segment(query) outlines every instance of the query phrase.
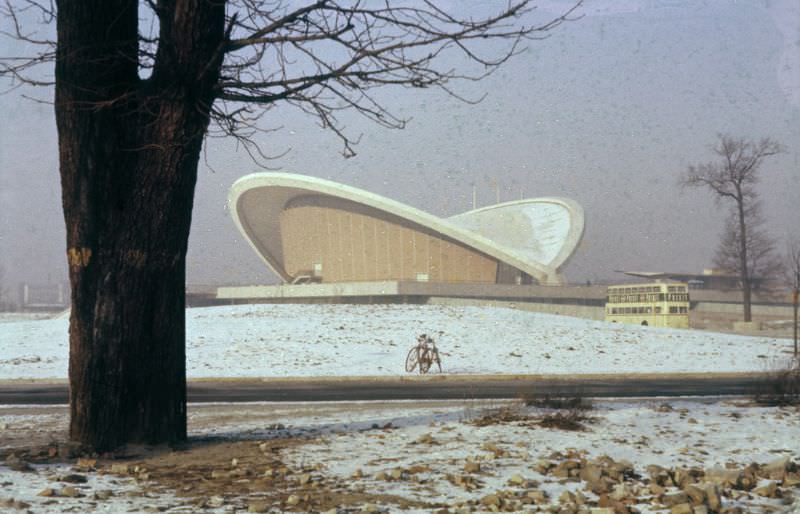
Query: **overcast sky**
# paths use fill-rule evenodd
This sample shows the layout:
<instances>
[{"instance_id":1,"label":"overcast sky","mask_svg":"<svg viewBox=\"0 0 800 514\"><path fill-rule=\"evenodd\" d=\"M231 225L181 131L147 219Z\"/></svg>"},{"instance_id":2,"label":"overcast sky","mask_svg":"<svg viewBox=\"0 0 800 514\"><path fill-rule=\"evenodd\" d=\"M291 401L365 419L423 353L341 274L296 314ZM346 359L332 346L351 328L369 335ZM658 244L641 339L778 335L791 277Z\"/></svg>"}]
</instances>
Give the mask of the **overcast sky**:
<instances>
[{"instance_id":1,"label":"overcast sky","mask_svg":"<svg viewBox=\"0 0 800 514\"><path fill-rule=\"evenodd\" d=\"M489 93L482 103L473 107L437 92L393 90L382 95L391 109L413 120L404 131L381 129L355 116L345 118L350 134L363 134L355 158L343 159L337 139L297 112L280 108L270 115L268 125L282 128L260 139L265 152L286 155L269 163L278 170L332 179L399 200L443 217L471 209L471 183L477 183L479 206L495 202L494 182L499 184L501 200L554 195L572 198L583 206L587 218L584 241L565 272L571 282L614 278L616 269L696 271L709 267L727 209L702 191L681 192L675 182L688 165L713 159L710 148L719 132L750 138L772 137L785 145L788 152L765 162L759 187L773 236L782 240L800 231L800 3L795 0L713 1L606 0L585 3L583 18L558 28L547 40L530 42L528 51L482 82L457 86L458 92L474 97ZM37 283L66 280L64 221L61 214L56 132L51 106L23 99L19 89L0 97L0 261L10 286L21 280ZM200 168L188 261L188 283L265 283L277 280L240 237L226 211L227 191L236 178L259 169L233 141L209 140ZM540 1L543 11L562 11L569 2ZM50 100L52 91L41 89L23 93Z\"/></svg>"}]
</instances>

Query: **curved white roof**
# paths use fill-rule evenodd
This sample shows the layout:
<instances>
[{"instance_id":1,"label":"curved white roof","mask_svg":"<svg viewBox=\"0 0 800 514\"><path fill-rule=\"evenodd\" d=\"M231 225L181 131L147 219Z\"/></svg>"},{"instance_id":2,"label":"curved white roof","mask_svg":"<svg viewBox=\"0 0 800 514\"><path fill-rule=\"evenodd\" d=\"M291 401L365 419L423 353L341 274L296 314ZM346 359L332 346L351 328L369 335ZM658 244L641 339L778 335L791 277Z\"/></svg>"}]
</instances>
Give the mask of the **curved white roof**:
<instances>
[{"instance_id":1,"label":"curved white roof","mask_svg":"<svg viewBox=\"0 0 800 514\"><path fill-rule=\"evenodd\" d=\"M359 189L327 180L301 175L285 173L254 173L241 178L234 183L229 194L229 207L236 225L257 253L269 267L285 280L292 280L283 267L279 214L293 198L310 194L319 194L352 201L407 220L447 237L527 273L541 283L560 283L559 272L581 240L584 228L583 209L570 199L556 198L530 199L504 203L467 212L447 219L443 219L399 202Z\"/></svg>"}]
</instances>

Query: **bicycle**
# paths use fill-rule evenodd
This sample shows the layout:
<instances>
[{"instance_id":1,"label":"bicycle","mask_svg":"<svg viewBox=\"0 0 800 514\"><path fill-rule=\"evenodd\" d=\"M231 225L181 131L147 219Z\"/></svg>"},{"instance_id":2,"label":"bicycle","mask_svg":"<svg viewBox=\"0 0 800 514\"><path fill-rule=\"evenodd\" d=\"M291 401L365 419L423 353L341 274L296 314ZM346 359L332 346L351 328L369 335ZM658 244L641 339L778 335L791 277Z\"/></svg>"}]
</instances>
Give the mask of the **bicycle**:
<instances>
[{"instance_id":1,"label":"bicycle","mask_svg":"<svg viewBox=\"0 0 800 514\"><path fill-rule=\"evenodd\" d=\"M412 372L419 365L419 374L424 374L428 372L435 361L440 373L442 372L441 359L437 348L433 339L425 334L421 334L417 339L417 345L411 348L407 355L405 363L405 368L407 372Z\"/></svg>"}]
</instances>

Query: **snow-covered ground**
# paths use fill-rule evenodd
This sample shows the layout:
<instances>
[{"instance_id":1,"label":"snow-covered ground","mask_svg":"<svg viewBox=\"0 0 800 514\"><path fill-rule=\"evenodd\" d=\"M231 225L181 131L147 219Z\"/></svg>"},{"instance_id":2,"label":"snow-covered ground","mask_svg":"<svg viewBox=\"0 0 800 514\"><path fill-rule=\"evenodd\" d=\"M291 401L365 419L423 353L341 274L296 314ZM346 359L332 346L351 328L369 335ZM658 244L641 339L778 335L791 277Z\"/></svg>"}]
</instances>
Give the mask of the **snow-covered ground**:
<instances>
[{"instance_id":1,"label":"snow-covered ground","mask_svg":"<svg viewBox=\"0 0 800 514\"><path fill-rule=\"evenodd\" d=\"M652 400L644 401L601 401L586 413L585 430L577 432L539 426L536 420L555 411L508 402L455 401L447 402L262 403L197 405L190 407L189 436L200 443L194 450L134 459L124 463L148 469L149 480L104 474L115 461L98 463L99 472L85 472L64 464L37 466L34 473L13 472L0 464L0 506L10 498L27 503L34 512L92 511L109 512L159 510L170 512L241 512L257 501L269 508L255 512L329 512L333 504L342 513L367 512L366 503L376 504L382 512L435 512L434 504L455 510L468 504L471 513L491 510L478 502L491 495L518 498L536 490L547 495L541 509L561 503L564 491L580 491L589 502L598 502L598 495L587 490L587 480L559 478L554 471L542 471L542 461L554 465L569 459L595 463L607 456L615 462L629 461L636 475L649 477L648 465L658 465L670 470L706 470L705 482L712 467L744 470L753 463L764 464L784 458L800 462L800 419L796 408L756 407L742 401ZM723 507L740 507L742 512L798 512L800 487L776 479L783 492L767 499L753 491L727 489L722 496ZM63 430L64 407L28 408L0 407L0 422L12 430L29 430L32 419L40 430ZM642 512L663 512L646 480L633 478L628 482L632 503ZM501 406L519 418L485 424L476 422ZM77 498L36 496L46 488L61 492L72 486L81 496ZM290 494L298 498L329 498L327 505L305 500L287 509ZM279 469L284 479L259 485L258 479ZM64 478L76 472L88 478L86 483L70 484ZM259 451L260 441L276 441L270 449ZM667 495L678 490L667 485Z\"/></svg>"},{"instance_id":2,"label":"snow-covered ground","mask_svg":"<svg viewBox=\"0 0 800 514\"><path fill-rule=\"evenodd\" d=\"M436 337L446 374L526 374L765 371L787 357L790 344L786 340L741 336L701 331L642 327L501 308L393 305L244 305L187 309L187 361L189 378L228 377L380 376L404 374L403 361L417 334L425 332ZM62 379L67 376L68 356L67 318L0 323L0 379Z\"/></svg>"}]
</instances>

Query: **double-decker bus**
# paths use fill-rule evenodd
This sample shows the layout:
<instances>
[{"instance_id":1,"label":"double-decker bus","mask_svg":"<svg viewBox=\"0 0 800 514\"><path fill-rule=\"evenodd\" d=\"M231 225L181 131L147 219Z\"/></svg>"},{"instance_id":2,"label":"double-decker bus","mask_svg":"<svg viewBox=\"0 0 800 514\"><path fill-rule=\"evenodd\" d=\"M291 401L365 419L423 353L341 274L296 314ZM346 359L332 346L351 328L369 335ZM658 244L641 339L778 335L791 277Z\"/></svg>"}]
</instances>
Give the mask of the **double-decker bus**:
<instances>
[{"instance_id":1,"label":"double-decker bus","mask_svg":"<svg viewBox=\"0 0 800 514\"><path fill-rule=\"evenodd\" d=\"M688 284L680 282L657 282L644 284L630 284L609 286L605 312L605 320L613 322L630 323L648 326L682 328L689 328L689 301Z\"/></svg>"}]
</instances>

